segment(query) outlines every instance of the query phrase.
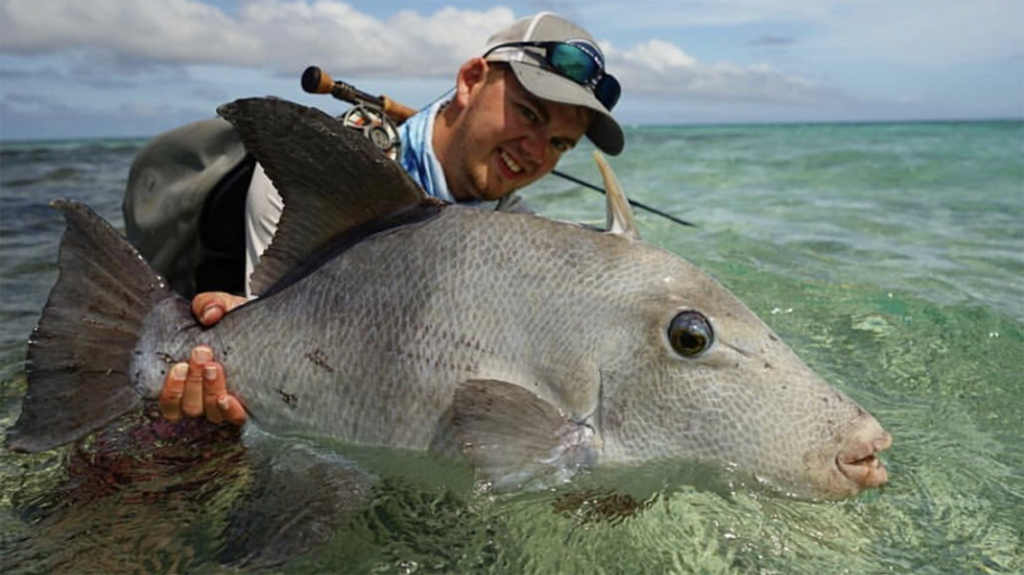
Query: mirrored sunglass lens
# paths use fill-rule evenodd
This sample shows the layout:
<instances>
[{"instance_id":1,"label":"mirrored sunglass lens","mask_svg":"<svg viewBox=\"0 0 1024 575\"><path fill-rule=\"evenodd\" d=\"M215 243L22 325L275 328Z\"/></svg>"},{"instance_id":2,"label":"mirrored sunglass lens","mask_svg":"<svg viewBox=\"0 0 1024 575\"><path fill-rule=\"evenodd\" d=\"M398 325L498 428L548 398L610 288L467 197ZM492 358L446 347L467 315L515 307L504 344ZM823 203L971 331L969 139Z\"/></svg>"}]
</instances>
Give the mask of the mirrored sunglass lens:
<instances>
[{"instance_id":1,"label":"mirrored sunglass lens","mask_svg":"<svg viewBox=\"0 0 1024 575\"><path fill-rule=\"evenodd\" d=\"M563 75L580 84L584 84L592 80L599 73L599 65L592 57L580 48L569 44L557 44L550 51L548 56L550 64Z\"/></svg>"},{"instance_id":2,"label":"mirrored sunglass lens","mask_svg":"<svg viewBox=\"0 0 1024 575\"><path fill-rule=\"evenodd\" d=\"M621 94L621 87L617 79L609 75L605 75L597 84L594 90L596 98L610 111L617 103Z\"/></svg>"}]
</instances>

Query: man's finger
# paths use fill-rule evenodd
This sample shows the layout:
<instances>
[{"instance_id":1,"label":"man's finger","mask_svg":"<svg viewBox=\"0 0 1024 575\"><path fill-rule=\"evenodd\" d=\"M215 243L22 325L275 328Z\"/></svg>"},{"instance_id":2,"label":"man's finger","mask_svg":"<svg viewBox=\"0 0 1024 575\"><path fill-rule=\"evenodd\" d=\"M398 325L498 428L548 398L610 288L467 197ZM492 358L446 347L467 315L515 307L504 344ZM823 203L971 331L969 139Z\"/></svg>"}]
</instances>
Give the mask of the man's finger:
<instances>
[{"instance_id":1,"label":"man's finger","mask_svg":"<svg viewBox=\"0 0 1024 575\"><path fill-rule=\"evenodd\" d=\"M189 364L188 374L186 378L184 394L181 403L182 412L189 417L195 417L202 416L204 407L203 400L203 373L206 363L212 360L213 354L211 347L201 345L193 348Z\"/></svg>"},{"instance_id":2,"label":"man's finger","mask_svg":"<svg viewBox=\"0 0 1024 575\"><path fill-rule=\"evenodd\" d=\"M192 301L192 312L201 324L209 326L214 324L221 320L226 312L221 296L221 292L204 292L195 296Z\"/></svg>"},{"instance_id":3,"label":"man's finger","mask_svg":"<svg viewBox=\"0 0 1024 575\"><path fill-rule=\"evenodd\" d=\"M242 426L246 422L247 416L246 412L240 401L236 397L226 394L221 396L217 400L217 405L224 420L238 426Z\"/></svg>"},{"instance_id":4,"label":"man's finger","mask_svg":"<svg viewBox=\"0 0 1024 575\"><path fill-rule=\"evenodd\" d=\"M246 301L244 297L234 295L224 292L203 292L196 295L192 300L191 304L192 312L201 324L209 326L219 322L226 314Z\"/></svg>"},{"instance_id":5,"label":"man's finger","mask_svg":"<svg viewBox=\"0 0 1024 575\"><path fill-rule=\"evenodd\" d=\"M184 392L186 379L189 367L187 363L182 362L174 365L168 372L158 400L159 409L162 417L171 422L176 422L180 420L182 416L181 405Z\"/></svg>"},{"instance_id":6,"label":"man's finger","mask_svg":"<svg viewBox=\"0 0 1024 575\"><path fill-rule=\"evenodd\" d=\"M204 367L204 405L207 418L210 422L219 423L225 421L240 426L246 422L247 415L239 400L227 392L226 377L222 366L217 361L210 361Z\"/></svg>"},{"instance_id":7,"label":"man's finger","mask_svg":"<svg viewBox=\"0 0 1024 575\"><path fill-rule=\"evenodd\" d=\"M204 378L203 393L203 400L205 413L208 420L214 423L221 423L224 419L218 404L218 398L226 394L226 384L223 370L217 362L211 361L204 365L203 378Z\"/></svg>"}]
</instances>

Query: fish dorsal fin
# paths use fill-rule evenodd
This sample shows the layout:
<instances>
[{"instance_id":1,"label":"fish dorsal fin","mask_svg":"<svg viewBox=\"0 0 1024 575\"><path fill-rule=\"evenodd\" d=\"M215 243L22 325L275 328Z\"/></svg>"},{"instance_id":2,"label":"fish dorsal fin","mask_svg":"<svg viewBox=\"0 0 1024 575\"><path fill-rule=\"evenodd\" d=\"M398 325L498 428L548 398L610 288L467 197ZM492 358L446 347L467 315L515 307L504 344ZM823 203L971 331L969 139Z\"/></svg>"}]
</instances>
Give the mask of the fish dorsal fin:
<instances>
[{"instance_id":1,"label":"fish dorsal fin","mask_svg":"<svg viewBox=\"0 0 1024 575\"><path fill-rule=\"evenodd\" d=\"M234 126L247 150L255 156L282 197L284 209L271 245L264 253L252 277L252 293L262 294L300 265L320 252L336 238L354 228L416 206L427 199L425 192L412 181L397 162L387 158L364 137L322 111L277 98L252 98L237 100L218 108L218 113Z\"/></svg>"},{"instance_id":2,"label":"fish dorsal fin","mask_svg":"<svg viewBox=\"0 0 1024 575\"><path fill-rule=\"evenodd\" d=\"M640 239L631 207L627 198L613 171L603 155L595 151L594 157L603 178L606 195L607 214L606 219L606 230L610 233L622 235L635 239Z\"/></svg>"}]
</instances>

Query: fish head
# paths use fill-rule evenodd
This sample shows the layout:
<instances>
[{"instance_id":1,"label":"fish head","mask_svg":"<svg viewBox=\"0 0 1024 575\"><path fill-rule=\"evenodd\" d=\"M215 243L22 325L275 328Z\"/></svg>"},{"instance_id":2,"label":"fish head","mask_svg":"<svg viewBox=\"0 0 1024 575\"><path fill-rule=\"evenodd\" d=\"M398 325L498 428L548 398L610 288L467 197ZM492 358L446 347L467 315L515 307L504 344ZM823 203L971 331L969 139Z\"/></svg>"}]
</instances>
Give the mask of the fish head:
<instances>
[{"instance_id":1,"label":"fish head","mask_svg":"<svg viewBox=\"0 0 1024 575\"><path fill-rule=\"evenodd\" d=\"M630 461L665 459L697 460L722 464L741 473L751 473L758 481L797 497L832 500L848 497L887 482L887 472L877 454L891 445L892 439L877 420L843 392L830 385L805 364L789 346L722 284L680 257L642 242L632 232L615 238L630 255L612 258L620 265L604 276L610 285L605 297L618 298L600 377L601 389L598 417L606 458Z\"/></svg>"},{"instance_id":2,"label":"fish head","mask_svg":"<svg viewBox=\"0 0 1024 575\"><path fill-rule=\"evenodd\" d=\"M661 278L662 294L646 294L632 316L619 321L627 345L609 356L616 359L602 368L601 430L607 447L618 446L625 459L676 458L720 462L798 496L828 499L844 498L886 482L887 474L877 455L891 444L891 436L857 403L819 377L777 335L725 288L696 268L676 263L677 271Z\"/></svg>"}]
</instances>

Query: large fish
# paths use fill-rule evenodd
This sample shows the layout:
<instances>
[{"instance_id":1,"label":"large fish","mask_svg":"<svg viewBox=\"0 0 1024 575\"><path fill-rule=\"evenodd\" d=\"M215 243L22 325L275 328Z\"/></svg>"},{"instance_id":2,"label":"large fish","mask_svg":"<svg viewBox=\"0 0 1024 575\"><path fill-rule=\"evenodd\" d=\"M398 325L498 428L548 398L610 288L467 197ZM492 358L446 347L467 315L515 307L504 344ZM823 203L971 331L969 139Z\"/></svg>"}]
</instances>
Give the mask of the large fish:
<instances>
[{"instance_id":1,"label":"large fish","mask_svg":"<svg viewBox=\"0 0 1024 575\"><path fill-rule=\"evenodd\" d=\"M443 205L428 198L397 165L324 113L277 99L248 99L220 108L280 190L286 204L278 233L254 275L254 291L261 294L209 330L197 325L186 301L174 294L117 232L82 204L54 202L68 222L59 257L60 275L28 347L28 389L17 424L7 431L6 446L19 451L43 451L76 439L158 395L169 365L185 359L194 344L211 344L229 374L229 383L259 427L273 433L464 455L496 487L514 488L528 481L565 477L588 465L637 465L656 460L725 463L791 493L813 498L838 499L884 483L888 476L876 453L890 446L891 436L854 401L819 378L768 327L725 288L682 258L640 241L624 194L599 155L609 194L607 232L538 217Z\"/></svg>"}]
</instances>

